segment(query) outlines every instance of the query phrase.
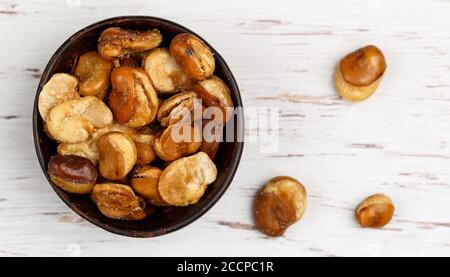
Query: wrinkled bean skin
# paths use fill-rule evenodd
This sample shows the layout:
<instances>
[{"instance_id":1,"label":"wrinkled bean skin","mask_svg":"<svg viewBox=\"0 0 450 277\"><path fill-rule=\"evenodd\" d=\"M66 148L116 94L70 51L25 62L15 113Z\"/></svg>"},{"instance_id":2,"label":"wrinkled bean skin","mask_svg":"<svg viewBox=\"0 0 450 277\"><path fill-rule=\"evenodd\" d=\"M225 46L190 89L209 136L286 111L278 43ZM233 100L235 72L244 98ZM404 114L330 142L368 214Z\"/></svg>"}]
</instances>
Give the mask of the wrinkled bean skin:
<instances>
[{"instance_id":1,"label":"wrinkled bean skin","mask_svg":"<svg viewBox=\"0 0 450 277\"><path fill-rule=\"evenodd\" d=\"M190 91L174 95L162 102L160 106L157 114L157 118L160 122L161 126L166 127L177 123L185 119L188 114L191 118L190 121L194 121L199 118L195 117L202 117L203 108L197 98L197 93ZM199 109L196 115L194 109Z\"/></svg>"},{"instance_id":2,"label":"wrinkled bean skin","mask_svg":"<svg viewBox=\"0 0 450 277\"><path fill-rule=\"evenodd\" d=\"M64 156L59 154L51 157L48 166L48 173L53 182L61 188L69 192L79 194L85 194L90 192L96 181L98 175L97 170L93 163L88 159L83 157L72 155Z\"/></svg>"},{"instance_id":3,"label":"wrinkled bean skin","mask_svg":"<svg viewBox=\"0 0 450 277\"><path fill-rule=\"evenodd\" d=\"M118 209L132 209L139 206L139 200L136 196L133 191L129 186L120 184L108 183L103 184L99 184L95 185L91 195L94 201L95 202L100 204L109 208Z\"/></svg>"},{"instance_id":4,"label":"wrinkled bean skin","mask_svg":"<svg viewBox=\"0 0 450 277\"><path fill-rule=\"evenodd\" d=\"M131 120L127 124L128 126L136 128L138 127L142 127L152 122L156 117L159 105L159 99L157 94L153 86L150 78L146 72L142 69L134 69L133 73L135 80L135 90L137 97L137 106L134 114Z\"/></svg>"},{"instance_id":5,"label":"wrinkled bean skin","mask_svg":"<svg viewBox=\"0 0 450 277\"><path fill-rule=\"evenodd\" d=\"M138 197L139 199L139 207L135 208L131 213L120 219L130 221L137 221L145 219L148 215L146 207L146 203L142 198Z\"/></svg>"},{"instance_id":6,"label":"wrinkled bean skin","mask_svg":"<svg viewBox=\"0 0 450 277\"><path fill-rule=\"evenodd\" d=\"M152 30L143 32L139 31L127 30L115 27L111 27L103 31L100 37L98 47L98 51L102 57L109 59L122 58L134 53L142 52L150 50L159 46L162 41L162 36L158 30Z\"/></svg>"},{"instance_id":7,"label":"wrinkled bean skin","mask_svg":"<svg viewBox=\"0 0 450 277\"><path fill-rule=\"evenodd\" d=\"M282 199L274 194L261 192L257 198L255 205L255 223L257 228L264 233L270 236L279 236L283 235L288 227L295 222L295 209L286 201Z\"/></svg>"},{"instance_id":8,"label":"wrinkled bean skin","mask_svg":"<svg viewBox=\"0 0 450 277\"><path fill-rule=\"evenodd\" d=\"M156 92L152 86L151 81L148 75L144 70L125 66L121 66L113 70L111 77L112 85L112 90L109 96L109 105L116 119L120 123L125 124L131 127L141 127L151 122L156 116L159 104L159 101Z\"/></svg>"},{"instance_id":9,"label":"wrinkled bean skin","mask_svg":"<svg viewBox=\"0 0 450 277\"><path fill-rule=\"evenodd\" d=\"M262 192L272 193L291 204L295 210L296 216L296 221L301 219L305 211L307 203L306 202L307 192L303 185L297 180L291 177L285 176L278 176L273 178L268 182Z\"/></svg>"},{"instance_id":10,"label":"wrinkled bean skin","mask_svg":"<svg viewBox=\"0 0 450 277\"><path fill-rule=\"evenodd\" d=\"M306 209L306 191L303 185L295 179L287 176L279 176L271 179L260 192L256 197L254 214L256 227L262 232L270 236L279 236L283 234L289 226L301 219Z\"/></svg>"},{"instance_id":11,"label":"wrinkled bean skin","mask_svg":"<svg viewBox=\"0 0 450 277\"><path fill-rule=\"evenodd\" d=\"M131 187L122 184L108 183L94 185L91 195L91 198L97 206L102 214L110 218L128 220L139 220L145 218L144 212L145 204L143 204L140 198L135 195Z\"/></svg>"},{"instance_id":12,"label":"wrinkled bean skin","mask_svg":"<svg viewBox=\"0 0 450 277\"><path fill-rule=\"evenodd\" d=\"M195 36L190 34L183 33L175 36L171 42L169 49L174 58L187 75L192 79L198 81L203 80L212 75L215 69L215 61L212 53L205 43Z\"/></svg>"},{"instance_id":13,"label":"wrinkled bean skin","mask_svg":"<svg viewBox=\"0 0 450 277\"><path fill-rule=\"evenodd\" d=\"M133 116L137 101L134 87L135 87L133 72L132 67L119 67L114 70L111 75L112 89L109 98L109 105L115 117L118 122L124 124L130 121Z\"/></svg>"},{"instance_id":14,"label":"wrinkled bean skin","mask_svg":"<svg viewBox=\"0 0 450 277\"><path fill-rule=\"evenodd\" d=\"M202 100L202 104L206 107L216 107L221 109L222 115L220 118L214 118L214 120L220 123L227 123L233 114L233 108L234 106L228 86L219 78L215 76L212 76L207 79L199 82L195 85L193 89L197 94L198 97Z\"/></svg>"},{"instance_id":15,"label":"wrinkled bean skin","mask_svg":"<svg viewBox=\"0 0 450 277\"><path fill-rule=\"evenodd\" d=\"M355 215L356 218L361 227L374 228L381 228L388 224L392 218L394 213L394 206L390 198L382 194L376 194L367 198L356 208Z\"/></svg>"},{"instance_id":16,"label":"wrinkled bean skin","mask_svg":"<svg viewBox=\"0 0 450 277\"><path fill-rule=\"evenodd\" d=\"M103 58L96 52L87 52L79 57L78 63L75 69L75 75L79 78L80 82L79 91L81 95L86 96L95 96L101 99L105 97L107 91L110 85L110 76L112 68L113 67L112 62Z\"/></svg>"}]
</instances>

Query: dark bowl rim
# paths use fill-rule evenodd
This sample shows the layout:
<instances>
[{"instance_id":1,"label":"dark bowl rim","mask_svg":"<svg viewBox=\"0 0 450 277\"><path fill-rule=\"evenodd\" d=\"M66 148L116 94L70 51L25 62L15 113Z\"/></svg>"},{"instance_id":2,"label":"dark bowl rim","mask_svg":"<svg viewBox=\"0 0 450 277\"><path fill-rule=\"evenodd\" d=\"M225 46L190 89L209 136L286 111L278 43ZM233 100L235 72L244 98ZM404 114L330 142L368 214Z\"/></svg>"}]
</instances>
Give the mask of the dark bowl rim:
<instances>
[{"instance_id":1,"label":"dark bowl rim","mask_svg":"<svg viewBox=\"0 0 450 277\"><path fill-rule=\"evenodd\" d=\"M57 57L67 48L71 41L85 34L100 25L109 23L113 21L154 20L163 22L185 30L190 33L195 35L205 42L214 53L215 57L219 59L223 65L223 70L229 74L229 78L235 92L235 96L237 100L236 107L243 107L242 100L237 82L228 65L221 55L205 40L200 36L188 28L169 20L160 17L137 15L121 16L108 18L89 25L79 30L72 35L65 41L61 45L55 52L49 60L41 77L37 89L33 109L32 123L34 144L37 157L41 168L48 182L61 200L73 211L81 217L91 223L113 234L130 237L143 238L156 237L168 234L174 232L183 228L197 220L213 207L222 197L231 184L239 166L244 148L244 142L237 142L237 155L233 156L231 165L232 167L230 172L226 177L220 189L204 207L191 216L168 228L163 228L161 232L151 231L131 231L111 226L101 221L94 220L89 216L80 211L71 207L71 202L63 197L63 192L54 184L47 173L47 168L43 156L43 152L39 144L38 125L39 112L38 111L38 102L40 90L44 86L43 81L49 77L49 71ZM243 110L241 115L239 119L238 130L243 139L245 129L243 117Z\"/></svg>"}]
</instances>

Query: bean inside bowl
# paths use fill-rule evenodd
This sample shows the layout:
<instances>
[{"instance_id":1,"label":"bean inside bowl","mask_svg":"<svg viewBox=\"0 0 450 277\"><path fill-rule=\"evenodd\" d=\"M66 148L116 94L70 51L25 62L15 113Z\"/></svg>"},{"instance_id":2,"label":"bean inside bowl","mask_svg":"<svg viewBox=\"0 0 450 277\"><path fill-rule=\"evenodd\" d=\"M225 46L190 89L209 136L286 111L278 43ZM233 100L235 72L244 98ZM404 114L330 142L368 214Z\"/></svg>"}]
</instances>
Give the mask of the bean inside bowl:
<instances>
[{"instance_id":1,"label":"bean inside bowl","mask_svg":"<svg viewBox=\"0 0 450 277\"><path fill-rule=\"evenodd\" d=\"M220 55L207 41L188 29L176 23L160 18L141 16L127 16L108 19L89 26L79 31L64 42L52 57L42 75L36 94L33 113L33 131L36 151L40 165L48 181L60 198L74 211L79 215L90 222L110 232L126 236L137 237L154 237L175 231L193 222L210 209L223 195L231 183L239 164L243 149L243 142L237 140L237 134L243 134L243 116L238 117L232 122L235 132L235 140L231 142L222 142L214 162L217 166L218 174L216 181L210 185L201 199L196 204L185 207L159 207L145 219L140 221L127 221L111 219L102 215L88 195L79 195L66 192L54 184L47 172L47 167L51 156L56 154L57 142L48 137L44 129L44 123L38 111L38 97L43 87L52 76L57 73L72 73L80 56L89 51L96 51L99 35L106 29L110 27L118 27L126 29L143 31L153 29L158 29L164 38L160 47L168 47L172 38L181 33L191 33L200 38L211 50L215 58L216 64L214 74L223 80L229 88L233 102L235 107L242 107L242 102L237 84L228 66Z\"/></svg>"}]
</instances>

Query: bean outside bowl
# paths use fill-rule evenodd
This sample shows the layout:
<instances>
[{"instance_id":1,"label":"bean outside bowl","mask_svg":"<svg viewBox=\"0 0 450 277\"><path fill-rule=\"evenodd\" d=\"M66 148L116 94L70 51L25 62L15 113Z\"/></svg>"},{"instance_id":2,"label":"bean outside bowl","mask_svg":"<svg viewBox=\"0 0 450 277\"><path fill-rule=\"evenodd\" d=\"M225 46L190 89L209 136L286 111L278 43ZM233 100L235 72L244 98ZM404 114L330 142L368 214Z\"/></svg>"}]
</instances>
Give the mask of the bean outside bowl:
<instances>
[{"instance_id":1,"label":"bean outside bowl","mask_svg":"<svg viewBox=\"0 0 450 277\"><path fill-rule=\"evenodd\" d=\"M230 185L239 165L243 149L243 142L223 142L216 157L215 161L218 171L217 180L209 186L204 195L199 202L194 205L179 208L173 207L158 208L155 212L142 221L126 221L110 219L102 215L87 195L77 195L68 193L62 190L53 183L47 173L47 166L50 157L56 153L57 143L48 137L44 130L44 124L38 110L38 99L40 91L53 74L63 72L70 73L79 56L88 51L96 50L98 38L102 31L109 27L118 27L135 30L159 29L164 38L162 46L167 47L173 37L180 33L191 33L201 38L210 48L215 56L216 66L214 74L222 79L229 86L235 107L242 107L242 102L237 84L228 66L220 55L207 41L188 29L176 23L160 18L144 16L127 16L108 19L89 26L79 31L72 36L57 50L48 63L42 75L35 98L33 114L33 132L36 152L41 167L48 181L59 197L77 214L88 221L103 229L116 234L133 237L154 237L169 233L180 229L195 221L208 211L222 196ZM236 134L243 134L243 119L241 115L232 123Z\"/></svg>"}]
</instances>

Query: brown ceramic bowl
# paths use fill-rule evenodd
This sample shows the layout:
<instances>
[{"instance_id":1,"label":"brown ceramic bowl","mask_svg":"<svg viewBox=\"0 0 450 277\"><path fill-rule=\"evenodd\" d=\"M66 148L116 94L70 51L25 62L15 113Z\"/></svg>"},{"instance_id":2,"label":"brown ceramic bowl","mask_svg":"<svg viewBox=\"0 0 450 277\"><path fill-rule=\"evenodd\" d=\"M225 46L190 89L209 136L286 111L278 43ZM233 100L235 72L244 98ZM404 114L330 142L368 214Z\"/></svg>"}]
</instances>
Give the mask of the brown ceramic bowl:
<instances>
[{"instance_id":1,"label":"brown ceramic bowl","mask_svg":"<svg viewBox=\"0 0 450 277\"><path fill-rule=\"evenodd\" d=\"M108 19L89 26L81 30L69 38L56 52L50 60L41 78L35 100L33 114L33 131L36 151L40 165L50 184L61 199L74 211L79 215L90 222L110 232L126 236L137 237L153 237L169 233L179 229L193 222L209 210L223 195L231 183L239 164L243 148L243 142L225 142L221 145L215 161L219 172L217 180L209 186L205 194L197 204L181 208L170 207L158 209L143 221L133 222L109 219L101 214L88 195L76 195L68 193L60 189L51 181L47 172L47 165L50 157L56 153L57 143L49 138L45 133L43 122L38 111L38 97L43 86L53 74L60 72L70 73L79 55L91 50L96 50L98 37L102 31L109 27L115 26L129 29L144 30L156 28L160 30L164 37L163 46L168 46L172 38L179 33L195 33L180 25L161 18L142 16L128 16ZM216 50L208 44L206 40L202 39L210 48L215 55L216 63L216 69L214 74L223 79L230 88L232 98L236 107L242 107L242 102L237 84L228 66ZM234 128L238 133L243 134L243 120L241 116L234 123Z\"/></svg>"}]
</instances>

